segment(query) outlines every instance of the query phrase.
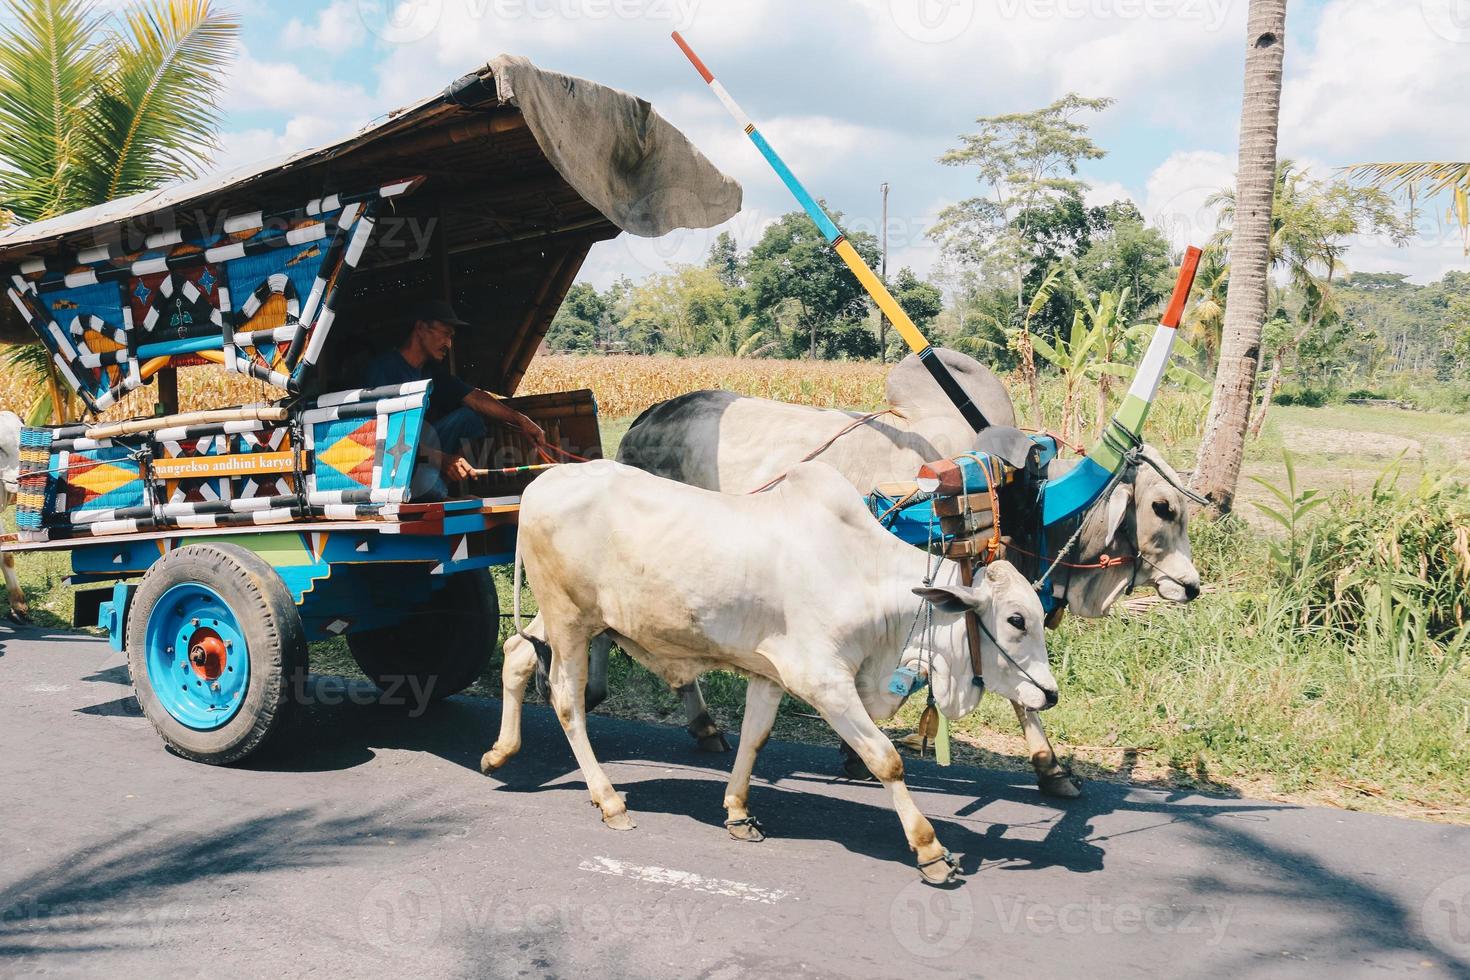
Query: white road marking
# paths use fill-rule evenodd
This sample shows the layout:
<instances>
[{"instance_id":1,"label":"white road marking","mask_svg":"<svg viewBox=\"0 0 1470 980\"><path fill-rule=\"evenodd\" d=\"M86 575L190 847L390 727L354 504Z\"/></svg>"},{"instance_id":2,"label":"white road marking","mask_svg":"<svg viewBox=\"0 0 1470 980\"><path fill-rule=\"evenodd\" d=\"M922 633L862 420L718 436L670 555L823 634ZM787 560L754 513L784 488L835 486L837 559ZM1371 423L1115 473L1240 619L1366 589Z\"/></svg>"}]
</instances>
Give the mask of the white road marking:
<instances>
[{"instance_id":1,"label":"white road marking","mask_svg":"<svg viewBox=\"0 0 1470 980\"><path fill-rule=\"evenodd\" d=\"M579 866L581 870L627 878L657 884L737 898L767 904L775 904L790 895L787 891L767 888L733 880L706 877L690 872L654 866L635 865L614 858L599 856L582 861Z\"/></svg>"},{"instance_id":2,"label":"white road marking","mask_svg":"<svg viewBox=\"0 0 1470 980\"><path fill-rule=\"evenodd\" d=\"M44 683L30 684L26 687L26 691L34 693L58 693L68 689L69 685L59 685Z\"/></svg>"}]
</instances>

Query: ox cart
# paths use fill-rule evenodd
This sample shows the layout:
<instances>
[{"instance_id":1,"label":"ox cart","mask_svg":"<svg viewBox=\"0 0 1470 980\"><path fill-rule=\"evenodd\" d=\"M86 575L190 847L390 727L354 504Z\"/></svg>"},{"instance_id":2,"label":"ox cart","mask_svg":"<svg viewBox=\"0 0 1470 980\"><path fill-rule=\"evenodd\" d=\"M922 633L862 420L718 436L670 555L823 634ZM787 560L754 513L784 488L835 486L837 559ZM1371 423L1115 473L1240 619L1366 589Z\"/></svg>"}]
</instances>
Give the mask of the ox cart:
<instances>
[{"instance_id":1,"label":"ox cart","mask_svg":"<svg viewBox=\"0 0 1470 980\"><path fill-rule=\"evenodd\" d=\"M23 429L16 533L3 545L6 552L66 551L71 561L78 625L100 625L127 658L139 705L166 743L187 758L218 765L243 759L281 731L293 708L291 680L306 670L309 642L343 636L359 666L385 690L408 683L421 697L444 698L473 683L496 645L500 612L488 568L513 560L519 492L542 465L601 456L595 402L589 390L513 398L550 322L592 245L625 231L646 237L721 223L739 210L741 191L646 103L587 81L543 72L522 59L503 56L430 97L329 146L10 230L0 237L10 328L27 327L46 349L53 371L83 402L84 422ZM443 491L424 479L434 379L372 388L359 378L368 355L393 347L410 309L428 300L448 301L476 325L459 336L449 368L540 424L545 440L492 431L474 478ZM175 377L178 370L219 371L250 403L181 414Z\"/></svg>"}]
</instances>

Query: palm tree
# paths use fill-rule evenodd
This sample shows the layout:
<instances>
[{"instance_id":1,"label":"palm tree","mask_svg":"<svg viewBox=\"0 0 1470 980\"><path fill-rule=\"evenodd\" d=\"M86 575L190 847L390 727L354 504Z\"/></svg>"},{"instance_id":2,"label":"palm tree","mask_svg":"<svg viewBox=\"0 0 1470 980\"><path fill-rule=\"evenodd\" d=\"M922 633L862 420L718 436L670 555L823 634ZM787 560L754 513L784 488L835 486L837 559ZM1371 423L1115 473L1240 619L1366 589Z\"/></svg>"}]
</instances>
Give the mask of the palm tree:
<instances>
[{"instance_id":1,"label":"palm tree","mask_svg":"<svg viewBox=\"0 0 1470 980\"><path fill-rule=\"evenodd\" d=\"M1250 433L1258 436L1281 380L1285 359L1325 323L1341 315L1334 287L1336 276L1344 270L1343 260L1349 237L1356 234L1381 234L1402 245L1412 232L1412 225L1398 214L1389 195L1381 189L1312 181L1289 158L1277 164L1268 253L1270 269L1285 271L1288 283L1304 299L1299 328L1276 337L1264 346L1270 353L1271 367L1259 408L1250 425ZM1224 252L1229 248L1235 211L1235 193L1228 188L1212 195L1206 204L1220 207L1220 229L1211 246Z\"/></svg>"},{"instance_id":2,"label":"palm tree","mask_svg":"<svg viewBox=\"0 0 1470 980\"><path fill-rule=\"evenodd\" d=\"M1231 271L1216 384L1193 479L1194 488L1209 497L1212 510L1220 515L1230 510L1238 481L1255 385L1261 336L1266 314L1279 113L1285 46L1286 0L1250 0L1235 217L1230 258Z\"/></svg>"},{"instance_id":3,"label":"palm tree","mask_svg":"<svg viewBox=\"0 0 1470 980\"><path fill-rule=\"evenodd\" d=\"M1470 255L1470 162L1409 162L1405 163L1369 163L1355 164L1345 169L1350 179L1361 180L1370 186L1392 193L1405 193L1409 199L1411 212L1414 201L1422 197L1430 198L1446 193L1450 199L1450 214L1460 228L1465 255Z\"/></svg>"},{"instance_id":4,"label":"palm tree","mask_svg":"<svg viewBox=\"0 0 1470 980\"><path fill-rule=\"evenodd\" d=\"M7 18L13 25L0 36L0 207L17 221L33 221L148 190L170 181L197 176L210 159L220 115L215 96L238 35L238 22L206 0L149 0L117 16L106 16L94 0L6 0ZM58 422L70 415L67 400L45 395ZM13 362L23 369L37 359L21 353ZM57 391L54 376L46 386Z\"/></svg>"}]
</instances>

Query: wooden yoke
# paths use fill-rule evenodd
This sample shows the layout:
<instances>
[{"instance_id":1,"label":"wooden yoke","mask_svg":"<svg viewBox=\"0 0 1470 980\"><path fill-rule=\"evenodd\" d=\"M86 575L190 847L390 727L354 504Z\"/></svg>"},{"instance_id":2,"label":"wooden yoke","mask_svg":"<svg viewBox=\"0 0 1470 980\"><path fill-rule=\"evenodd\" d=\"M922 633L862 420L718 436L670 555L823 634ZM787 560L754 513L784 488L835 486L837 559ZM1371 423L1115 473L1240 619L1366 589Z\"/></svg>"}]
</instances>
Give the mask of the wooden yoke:
<instances>
[{"instance_id":1,"label":"wooden yoke","mask_svg":"<svg viewBox=\"0 0 1470 980\"><path fill-rule=\"evenodd\" d=\"M927 465L920 469L918 488L945 495L935 497L932 506L943 533L950 538L945 548L945 556L959 563L962 585L973 588L976 565L987 565L1002 555L1003 544L1000 535L1000 509L997 486L1013 477L998 461L982 454L963 454L961 458ZM968 647L974 676L983 684L980 625L974 611L964 613ZM967 493L976 466L984 474L984 489L974 493ZM989 531L988 539L980 537L984 531Z\"/></svg>"}]
</instances>

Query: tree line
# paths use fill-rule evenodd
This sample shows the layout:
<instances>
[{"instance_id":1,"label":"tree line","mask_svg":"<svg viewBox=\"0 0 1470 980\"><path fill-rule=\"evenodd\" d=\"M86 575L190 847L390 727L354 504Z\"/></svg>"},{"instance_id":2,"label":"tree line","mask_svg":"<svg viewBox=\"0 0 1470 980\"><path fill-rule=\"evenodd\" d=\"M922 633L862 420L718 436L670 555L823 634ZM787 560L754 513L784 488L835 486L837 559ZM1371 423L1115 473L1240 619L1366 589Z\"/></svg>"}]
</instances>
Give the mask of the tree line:
<instances>
[{"instance_id":1,"label":"tree line","mask_svg":"<svg viewBox=\"0 0 1470 980\"><path fill-rule=\"evenodd\" d=\"M1028 382L1058 374L1068 386L1090 376L1106 398L1115 377L1126 372L1140 325L1151 323L1168 297L1181 257L1162 228L1150 223L1131 201L1088 204L1091 188L1077 173L1082 164L1107 154L1090 136L1086 119L1112 102L1070 94L1038 110L987 117L938 162L972 168L982 192L945 209L929 233L942 257L927 280L904 267L888 283L901 306L935 342L972 354L1000 370L1018 370ZM1276 162L1267 252L1266 315L1259 345L1252 425L1257 431L1275 397L1324 399L1413 376L1451 381L1464 375L1470 350L1464 294L1469 275L1454 273L1427 287L1399 275L1353 270L1349 245L1356 235L1402 244L1413 235L1412 219L1385 190L1307 172L1290 159ZM557 351L873 360L893 360L906 353L897 338L884 338L875 308L805 214L794 210L770 226L747 251L727 232L716 238L703 265L680 266L637 282L624 277L600 292L585 283L574 286L546 338ZM1235 188L1223 187L1206 202L1216 218L1183 332L1184 355L1174 380L1202 386L1219 368L1237 207ZM871 233L856 232L849 238L868 263L877 265L879 244Z\"/></svg>"}]
</instances>

